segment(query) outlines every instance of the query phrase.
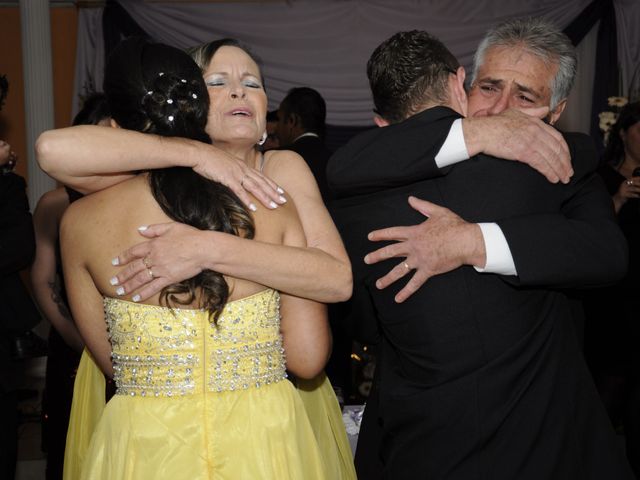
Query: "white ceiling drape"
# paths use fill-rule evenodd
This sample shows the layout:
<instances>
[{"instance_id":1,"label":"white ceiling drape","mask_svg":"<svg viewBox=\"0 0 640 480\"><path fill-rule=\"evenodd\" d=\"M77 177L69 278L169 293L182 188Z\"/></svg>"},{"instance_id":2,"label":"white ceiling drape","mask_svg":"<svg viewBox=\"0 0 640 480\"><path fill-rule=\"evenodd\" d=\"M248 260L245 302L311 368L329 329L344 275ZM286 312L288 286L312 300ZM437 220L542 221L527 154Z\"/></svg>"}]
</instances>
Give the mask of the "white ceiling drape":
<instances>
[{"instance_id":1,"label":"white ceiling drape","mask_svg":"<svg viewBox=\"0 0 640 480\"><path fill-rule=\"evenodd\" d=\"M248 44L261 60L271 108L275 108L291 87L305 85L317 89L327 101L328 124L346 126L371 125L372 105L365 70L366 60L377 45L398 30L424 29L440 38L469 70L473 53L480 39L490 27L508 18L532 16L545 16L564 29L592 0L514 0L507 2L500 0L450 0L446 2L435 0L295 0L285 3L197 3L175 2L150 3L139 0L128 0L120 3L137 23L156 40L180 47L187 47L226 36L235 37ZM103 66L100 58L102 41L100 18L102 9L80 10L76 88L78 93L90 78L101 79ZM617 15L620 32L631 32L637 41L638 29L633 27L631 11L640 11L637 0L615 0L629 12ZM636 44L635 49L623 47L621 58L637 63L640 47Z\"/></svg>"}]
</instances>

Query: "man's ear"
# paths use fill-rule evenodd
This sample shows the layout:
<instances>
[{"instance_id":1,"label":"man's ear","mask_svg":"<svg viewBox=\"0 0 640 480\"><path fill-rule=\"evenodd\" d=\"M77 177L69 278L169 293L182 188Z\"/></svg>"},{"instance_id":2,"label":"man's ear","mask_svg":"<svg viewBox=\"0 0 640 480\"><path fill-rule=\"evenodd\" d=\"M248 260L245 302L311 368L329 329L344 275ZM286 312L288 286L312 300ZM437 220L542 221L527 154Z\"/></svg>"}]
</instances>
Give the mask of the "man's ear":
<instances>
[{"instance_id":1,"label":"man's ear","mask_svg":"<svg viewBox=\"0 0 640 480\"><path fill-rule=\"evenodd\" d=\"M460 113L466 117L468 113L468 107L467 94L464 85L466 74L464 67L460 66L456 71L454 78L454 81L452 86L453 94L460 108Z\"/></svg>"},{"instance_id":2,"label":"man's ear","mask_svg":"<svg viewBox=\"0 0 640 480\"><path fill-rule=\"evenodd\" d=\"M293 126L300 126L301 124L301 120L299 115L295 113L290 113L287 118L287 122Z\"/></svg>"},{"instance_id":3,"label":"man's ear","mask_svg":"<svg viewBox=\"0 0 640 480\"><path fill-rule=\"evenodd\" d=\"M550 112L548 116L549 120L549 124L554 125L555 123L559 118L565 109L567 100L565 99L558 104L554 110Z\"/></svg>"},{"instance_id":4,"label":"man's ear","mask_svg":"<svg viewBox=\"0 0 640 480\"><path fill-rule=\"evenodd\" d=\"M373 119L375 124L379 127L385 127L391 124L390 123L385 119L382 117L378 115L374 115Z\"/></svg>"}]
</instances>

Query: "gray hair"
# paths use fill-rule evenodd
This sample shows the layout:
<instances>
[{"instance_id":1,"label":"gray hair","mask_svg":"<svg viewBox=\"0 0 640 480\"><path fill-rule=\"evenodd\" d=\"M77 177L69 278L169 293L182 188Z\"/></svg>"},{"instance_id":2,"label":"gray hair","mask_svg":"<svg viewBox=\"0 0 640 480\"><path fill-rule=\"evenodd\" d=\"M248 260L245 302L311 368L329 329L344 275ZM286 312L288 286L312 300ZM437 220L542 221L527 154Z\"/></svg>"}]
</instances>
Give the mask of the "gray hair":
<instances>
[{"instance_id":1,"label":"gray hair","mask_svg":"<svg viewBox=\"0 0 640 480\"><path fill-rule=\"evenodd\" d=\"M527 18L507 21L490 30L485 36L478 47L474 57L472 83L475 82L480 66L483 65L486 53L492 47L521 47L547 64L553 63L558 65L558 70L550 86L551 90L550 110L554 110L561 101L567 98L574 83L577 69L577 57L575 49L568 37L553 24L542 18Z\"/></svg>"}]
</instances>

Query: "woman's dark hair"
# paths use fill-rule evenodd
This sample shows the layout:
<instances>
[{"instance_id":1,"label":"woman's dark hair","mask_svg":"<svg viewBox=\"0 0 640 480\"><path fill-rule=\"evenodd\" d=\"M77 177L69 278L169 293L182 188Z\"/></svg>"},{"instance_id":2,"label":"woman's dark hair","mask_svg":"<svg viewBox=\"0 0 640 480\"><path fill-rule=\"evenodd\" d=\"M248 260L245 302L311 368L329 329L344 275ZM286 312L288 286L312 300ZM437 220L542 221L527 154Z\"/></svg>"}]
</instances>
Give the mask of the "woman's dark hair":
<instances>
[{"instance_id":1,"label":"woman's dark hair","mask_svg":"<svg viewBox=\"0 0 640 480\"><path fill-rule=\"evenodd\" d=\"M640 101L626 104L622 109L616 122L611 128L603 156L603 163L611 164L615 167L619 166L624 159L624 144L620 134L621 131L625 131L632 126L640 121Z\"/></svg>"},{"instance_id":2,"label":"woman's dark hair","mask_svg":"<svg viewBox=\"0 0 640 480\"><path fill-rule=\"evenodd\" d=\"M113 119L123 128L165 136L178 136L211 143L205 131L209 105L208 93L200 70L188 54L176 48L134 37L125 40L113 50L106 67L104 87ZM254 236L254 224L251 215L233 192L224 185L203 178L189 168L176 167L149 171L149 178L152 194L165 213L174 220L191 225L202 230L214 230L250 238ZM228 299L229 289L222 275L210 270L205 270L196 276L182 282L165 287L159 298L168 305L189 305L195 300L197 289L201 290L201 306L207 309L215 322Z\"/></svg>"},{"instance_id":3,"label":"woman's dark hair","mask_svg":"<svg viewBox=\"0 0 640 480\"><path fill-rule=\"evenodd\" d=\"M71 125L96 125L101 121L109 118L110 114L107 99L104 93L98 92L93 92L85 98L81 109L75 116Z\"/></svg>"},{"instance_id":4,"label":"woman's dark hair","mask_svg":"<svg viewBox=\"0 0 640 480\"><path fill-rule=\"evenodd\" d=\"M6 75L0 75L0 111L4 105L4 103L8 94L9 87L9 83L7 78Z\"/></svg>"}]
</instances>

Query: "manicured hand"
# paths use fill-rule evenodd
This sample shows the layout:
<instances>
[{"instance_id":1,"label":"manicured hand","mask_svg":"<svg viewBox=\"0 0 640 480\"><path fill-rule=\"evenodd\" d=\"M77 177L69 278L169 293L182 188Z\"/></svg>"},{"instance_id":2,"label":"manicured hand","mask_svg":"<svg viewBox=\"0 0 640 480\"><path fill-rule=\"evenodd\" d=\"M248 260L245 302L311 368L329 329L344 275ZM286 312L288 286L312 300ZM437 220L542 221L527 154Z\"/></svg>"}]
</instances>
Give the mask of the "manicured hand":
<instances>
[{"instance_id":1,"label":"manicured hand","mask_svg":"<svg viewBox=\"0 0 640 480\"><path fill-rule=\"evenodd\" d=\"M249 167L246 163L232 155L222 151L216 148L211 156L205 156L192 168L195 172L207 178L221 183L230 188L250 210L255 211L257 207L253 202L251 194L267 208L274 209L280 204L286 203L283 189L270 179L254 168Z\"/></svg>"},{"instance_id":2,"label":"manicured hand","mask_svg":"<svg viewBox=\"0 0 640 480\"><path fill-rule=\"evenodd\" d=\"M111 283L116 289L118 296L137 292L132 298L136 301L142 301L160 292L164 287L195 276L203 270L201 263L202 248L199 242L202 231L184 224L175 222L171 223L159 224L139 228L140 235L150 239L133 246L112 260L113 265L124 266L115 277L111 278Z\"/></svg>"}]
</instances>

